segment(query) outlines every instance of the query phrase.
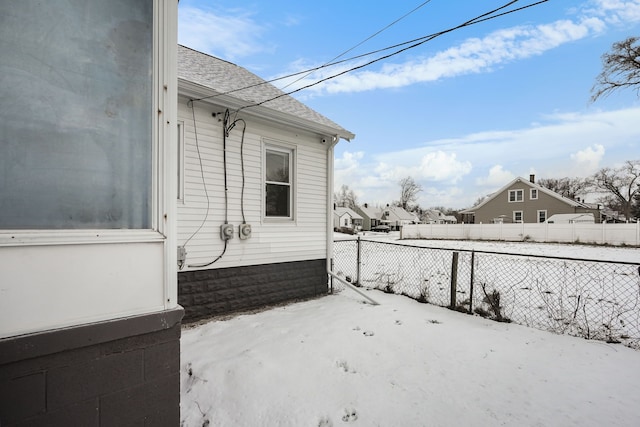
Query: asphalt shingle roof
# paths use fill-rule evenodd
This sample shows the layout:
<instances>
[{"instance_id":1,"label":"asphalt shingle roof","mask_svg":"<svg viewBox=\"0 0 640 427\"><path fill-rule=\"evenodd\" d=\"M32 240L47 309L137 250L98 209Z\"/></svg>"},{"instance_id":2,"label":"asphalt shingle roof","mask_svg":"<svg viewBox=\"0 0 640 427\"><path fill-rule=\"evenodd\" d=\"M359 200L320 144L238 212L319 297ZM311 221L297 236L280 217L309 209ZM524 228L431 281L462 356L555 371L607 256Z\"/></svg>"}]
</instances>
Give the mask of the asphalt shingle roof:
<instances>
[{"instance_id":1,"label":"asphalt shingle roof","mask_svg":"<svg viewBox=\"0 0 640 427\"><path fill-rule=\"evenodd\" d=\"M226 93L237 90L227 95L250 104L257 103L280 96L278 99L264 103L264 107L302 119L335 129L344 135L353 135L352 133L289 95L281 96L284 92L274 86L258 76L239 66L229 62L178 44L178 78L206 87L220 93Z\"/></svg>"}]
</instances>

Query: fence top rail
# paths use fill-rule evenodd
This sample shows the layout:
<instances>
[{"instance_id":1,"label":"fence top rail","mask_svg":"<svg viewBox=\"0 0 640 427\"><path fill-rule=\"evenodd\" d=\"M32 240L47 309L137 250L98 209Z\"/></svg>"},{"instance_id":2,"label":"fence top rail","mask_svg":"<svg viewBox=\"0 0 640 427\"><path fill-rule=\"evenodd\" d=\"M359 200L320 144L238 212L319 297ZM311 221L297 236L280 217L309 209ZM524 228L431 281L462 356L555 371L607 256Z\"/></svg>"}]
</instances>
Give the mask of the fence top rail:
<instances>
[{"instance_id":1,"label":"fence top rail","mask_svg":"<svg viewBox=\"0 0 640 427\"><path fill-rule=\"evenodd\" d=\"M334 240L334 243L343 242L353 242L372 243L385 245L423 249L439 250L453 252L463 252L481 254L497 255L534 258L560 260L575 261L608 264L613 264L639 266L639 275L640 273L640 259L638 262L605 260L599 260L583 258L564 257L548 255L530 254L522 254L506 252L468 249L457 249L438 247L413 245L409 244L362 239L344 239Z\"/></svg>"}]
</instances>

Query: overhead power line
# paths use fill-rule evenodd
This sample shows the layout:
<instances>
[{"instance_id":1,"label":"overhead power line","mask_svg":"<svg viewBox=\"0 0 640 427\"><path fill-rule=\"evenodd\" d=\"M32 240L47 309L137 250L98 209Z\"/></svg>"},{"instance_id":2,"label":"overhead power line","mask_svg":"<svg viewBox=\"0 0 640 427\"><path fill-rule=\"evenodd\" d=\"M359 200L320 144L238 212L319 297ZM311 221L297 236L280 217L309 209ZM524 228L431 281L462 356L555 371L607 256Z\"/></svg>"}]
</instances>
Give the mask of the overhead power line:
<instances>
[{"instance_id":1,"label":"overhead power line","mask_svg":"<svg viewBox=\"0 0 640 427\"><path fill-rule=\"evenodd\" d=\"M412 14L427 4L431 2L431 0L427 0L422 3L413 9L384 27L365 39L354 46L341 53L328 61L322 66L320 68L324 67L342 57L353 50L380 34L386 30L399 22L408 16ZM312 74L316 70L308 70L310 71L301 73L301 74L305 74L284 86L280 89L284 89L297 82L307 77Z\"/></svg>"},{"instance_id":2,"label":"overhead power line","mask_svg":"<svg viewBox=\"0 0 640 427\"><path fill-rule=\"evenodd\" d=\"M330 63L295 73L239 88L213 95L193 100L194 101L199 101L233 93L307 73L308 74L318 70L375 54L403 46L405 47L383 56L324 78L309 84L288 92L284 92L276 96L257 103L253 103L239 108L235 113L247 108L255 107L312 87L343 75L366 67L404 52L422 45L438 37L466 27L474 25L540 5L551 0L540 0L530 4L520 7L499 13L496 13L507 8L518 2L520 0L511 0L503 5L490 11L477 16L459 25L434 33L411 40L346 59Z\"/></svg>"}]
</instances>

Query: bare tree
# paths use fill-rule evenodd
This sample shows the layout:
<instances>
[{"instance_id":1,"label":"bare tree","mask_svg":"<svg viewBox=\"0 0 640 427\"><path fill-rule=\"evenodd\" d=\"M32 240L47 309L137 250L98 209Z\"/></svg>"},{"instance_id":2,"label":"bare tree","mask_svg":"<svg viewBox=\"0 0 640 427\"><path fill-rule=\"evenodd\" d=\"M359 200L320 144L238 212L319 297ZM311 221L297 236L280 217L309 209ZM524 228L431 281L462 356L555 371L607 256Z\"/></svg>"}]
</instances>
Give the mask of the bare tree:
<instances>
[{"instance_id":1,"label":"bare tree","mask_svg":"<svg viewBox=\"0 0 640 427\"><path fill-rule=\"evenodd\" d=\"M401 194L398 203L399 206L406 210L409 208L409 204L415 202L417 199L417 194L422 191L422 186L409 176L400 180L399 184L401 187Z\"/></svg>"},{"instance_id":2,"label":"bare tree","mask_svg":"<svg viewBox=\"0 0 640 427\"><path fill-rule=\"evenodd\" d=\"M348 188L348 186L343 184L340 189L338 193L334 193L334 200L338 206L343 207L347 207L352 209L357 206L357 197L354 191Z\"/></svg>"},{"instance_id":3,"label":"bare tree","mask_svg":"<svg viewBox=\"0 0 640 427\"><path fill-rule=\"evenodd\" d=\"M591 102L595 102L598 98L607 96L612 92L618 89L625 88L634 88L640 97L640 50L639 37L628 37L627 39L613 44L610 52L605 53L602 57L602 71L596 78L596 82L592 88Z\"/></svg>"},{"instance_id":4,"label":"bare tree","mask_svg":"<svg viewBox=\"0 0 640 427\"><path fill-rule=\"evenodd\" d=\"M565 177L563 178L544 178L537 181L538 184L555 192L563 196L574 200L577 196L585 194L587 191L588 184L587 180L579 178L571 178Z\"/></svg>"},{"instance_id":5,"label":"bare tree","mask_svg":"<svg viewBox=\"0 0 640 427\"><path fill-rule=\"evenodd\" d=\"M627 220L631 219L631 211L635 196L639 193L640 175L640 160L635 160L631 161L626 161L621 167L615 168L603 168L594 174L591 181L594 190L598 191L605 194L604 201L609 203L609 207L617 207L625 216Z\"/></svg>"}]
</instances>

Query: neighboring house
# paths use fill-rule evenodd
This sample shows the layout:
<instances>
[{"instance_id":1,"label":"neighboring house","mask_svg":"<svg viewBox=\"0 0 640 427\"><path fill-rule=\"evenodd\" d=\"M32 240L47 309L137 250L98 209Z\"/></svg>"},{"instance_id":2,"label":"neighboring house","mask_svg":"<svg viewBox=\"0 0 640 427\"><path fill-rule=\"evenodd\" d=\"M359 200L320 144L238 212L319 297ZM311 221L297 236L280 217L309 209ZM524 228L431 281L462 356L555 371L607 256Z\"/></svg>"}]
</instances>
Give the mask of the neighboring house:
<instances>
[{"instance_id":1,"label":"neighboring house","mask_svg":"<svg viewBox=\"0 0 640 427\"><path fill-rule=\"evenodd\" d=\"M381 223L389 226L393 230L400 230L401 227L408 224L414 224L420 222L416 215L408 212L401 207L388 205L382 209L381 216Z\"/></svg>"},{"instance_id":2,"label":"neighboring house","mask_svg":"<svg viewBox=\"0 0 640 427\"><path fill-rule=\"evenodd\" d=\"M593 213L575 213L571 214L555 214L549 217L546 221L546 223L570 224L573 223L595 223L595 219Z\"/></svg>"},{"instance_id":3,"label":"neighboring house","mask_svg":"<svg viewBox=\"0 0 640 427\"><path fill-rule=\"evenodd\" d=\"M429 209L424 211L421 220L422 223L433 224L456 224L457 220L455 216L451 215L445 215L440 211L436 209Z\"/></svg>"},{"instance_id":4,"label":"neighboring house","mask_svg":"<svg viewBox=\"0 0 640 427\"><path fill-rule=\"evenodd\" d=\"M87 0L83 1L4 1L0 3L0 76L0 124L2 139L0 146L0 426L16 425L53 426L179 425L181 308L177 303L175 209L177 79L176 75L177 1Z\"/></svg>"},{"instance_id":5,"label":"neighboring house","mask_svg":"<svg viewBox=\"0 0 640 427\"><path fill-rule=\"evenodd\" d=\"M334 229L345 227L353 229L358 230L362 229L363 225L363 217L361 216L353 210L347 207L335 207L333 215L333 223Z\"/></svg>"},{"instance_id":6,"label":"neighboring house","mask_svg":"<svg viewBox=\"0 0 640 427\"><path fill-rule=\"evenodd\" d=\"M460 212L463 216L463 223L481 223L485 224L494 223L543 223L551 216L557 214L592 213L598 222L602 221L600 210L585 203L569 199L535 183L535 176L531 175L529 180L519 177L515 179L485 199L478 205Z\"/></svg>"},{"instance_id":7,"label":"neighboring house","mask_svg":"<svg viewBox=\"0 0 640 427\"><path fill-rule=\"evenodd\" d=\"M356 206L353 210L357 213L362 217L362 230L369 231L373 228L380 224L382 213L382 209L375 207L369 206L366 202L361 206Z\"/></svg>"},{"instance_id":8,"label":"neighboring house","mask_svg":"<svg viewBox=\"0 0 640 427\"><path fill-rule=\"evenodd\" d=\"M327 293L327 271L332 256L333 226L333 149L340 139L353 139L353 134L242 67L183 46L178 46L178 100L180 166L178 199L178 240L181 269L178 274L180 304L185 307L185 321Z\"/></svg>"},{"instance_id":9,"label":"neighboring house","mask_svg":"<svg viewBox=\"0 0 640 427\"><path fill-rule=\"evenodd\" d=\"M449 224L457 224L457 218L453 215L444 215L444 222L442 223Z\"/></svg>"}]
</instances>

